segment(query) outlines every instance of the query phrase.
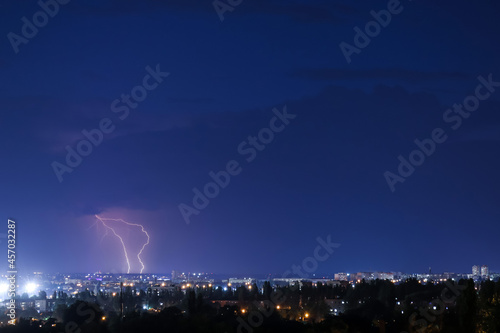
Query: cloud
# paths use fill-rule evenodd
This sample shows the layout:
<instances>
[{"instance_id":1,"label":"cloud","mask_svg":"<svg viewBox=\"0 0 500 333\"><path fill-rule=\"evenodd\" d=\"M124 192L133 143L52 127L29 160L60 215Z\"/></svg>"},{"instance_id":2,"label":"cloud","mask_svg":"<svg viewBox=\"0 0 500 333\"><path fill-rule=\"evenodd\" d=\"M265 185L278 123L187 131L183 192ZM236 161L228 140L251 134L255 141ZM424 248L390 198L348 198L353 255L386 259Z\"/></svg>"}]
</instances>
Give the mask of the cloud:
<instances>
[{"instance_id":1,"label":"cloud","mask_svg":"<svg viewBox=\"0 0 500 333\"><path fill-rule=\"evenodd\" d=\"M103 99L94 99L77 103L64 101L60 99L34 95L26 95L19 97L0 98L0 122L10 125L4 128L0 136L5 141L11 141L15 139L16 144L11 144L9 148L15 149L17 144L27 142L38 150L57 155L64 153L67 145L71 146L83 138L82 130L91 130L98 127L101 119L110 118L116 127L115 131L106 135L106 140L111 140L120 137L145 132L155 132L191 126L191 112L158 112L153 109L143 110L135 112L131 110L129 117L124 120L120 120L117 115L111 112L109 100ZM193 98L191 103L201 103L205 100ZM19 140L19 135L23 135L23 140ZM189 99L183 100L186 104Z\"/></svg>"}]
</instances>

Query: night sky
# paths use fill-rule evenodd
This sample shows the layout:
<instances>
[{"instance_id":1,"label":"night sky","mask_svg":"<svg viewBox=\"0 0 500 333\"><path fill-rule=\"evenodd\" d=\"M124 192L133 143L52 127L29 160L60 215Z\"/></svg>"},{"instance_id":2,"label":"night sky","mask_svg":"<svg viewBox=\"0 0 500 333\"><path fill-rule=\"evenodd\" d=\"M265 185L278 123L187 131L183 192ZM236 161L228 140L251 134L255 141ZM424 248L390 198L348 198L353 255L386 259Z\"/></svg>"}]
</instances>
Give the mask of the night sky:
<instances>
[{"instance_id":1,"label":"night sky","mask_svg":"<svg viewBox=\"0 0 500 333\"><path fill-rule=\"evenodd\" d=\"M219 1L219 14L210 0L137 1L61 0L52 16L37 13L44 9L35 1L7 0L0 4L0 153L0 208L4 221L13 217L17 222L17 265L26 272L123 272L127 269L120 241L96 221L94 214L144 225L151 238L142 255L148 273L177 271L227 273L281 273L313 254L319 236L341 244L317 269L317 273L372 271L434 272L470 272L472 264L489 265L492 271L500 271L497 247L500 230L500 43L500 7L496 1L365 1L296 0L290 1L238 0ZM194 188L201 191L212 179L209 173L226 169L229 162L234 169L228 185L186 222L178 207L193 206ZM107 130L78 165L68 170L66 149L86 151L84 132L101 127ZM117 231L125 239L132 258L146 239L140 228L117 223ZM414 170L407 178L398 173L400 154L407 162L419 139L433 153L413 153ZM370 36L354 38L382 9L381 24L368 24ZM442 143L428 144L436 128ZM465 103L470 111L453 111L453 105ZM34 16L40 26L36 32L25 26L33 24ZM260 135L267 144L249 142ZM272 122L278 131L269 131Z\"/></svg>"}]
</instances>

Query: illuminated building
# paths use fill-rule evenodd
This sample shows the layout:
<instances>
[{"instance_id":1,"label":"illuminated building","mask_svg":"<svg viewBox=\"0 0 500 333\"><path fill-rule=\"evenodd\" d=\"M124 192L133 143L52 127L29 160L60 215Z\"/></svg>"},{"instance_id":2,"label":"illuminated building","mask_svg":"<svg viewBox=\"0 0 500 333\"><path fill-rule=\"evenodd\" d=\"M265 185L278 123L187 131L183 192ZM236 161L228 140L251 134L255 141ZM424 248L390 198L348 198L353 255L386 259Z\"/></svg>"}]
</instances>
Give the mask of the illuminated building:
<instances>
[{"instance_id":1,"label":"illuminated building","mask_svg":"<svg viewBox=\"0 0 500 333\"><path fill-rule=\"evenodd\" d=\"M489 269L487 265L483 265L482 267L481 265L481 277L485 279L489 278Z\"/></svg>"}]
</instances>

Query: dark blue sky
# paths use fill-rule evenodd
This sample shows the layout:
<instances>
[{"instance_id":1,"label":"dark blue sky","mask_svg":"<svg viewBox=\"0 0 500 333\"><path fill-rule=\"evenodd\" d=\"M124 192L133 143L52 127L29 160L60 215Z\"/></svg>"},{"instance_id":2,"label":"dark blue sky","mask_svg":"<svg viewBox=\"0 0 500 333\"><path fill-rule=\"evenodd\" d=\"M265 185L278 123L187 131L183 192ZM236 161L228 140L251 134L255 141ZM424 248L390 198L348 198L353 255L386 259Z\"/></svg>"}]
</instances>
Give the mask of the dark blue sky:
<instances>
[{"instance_id":1,"label":"dark blue sky","mask_svg":"<svg viewBox=\"0 0 500 333\"><path fill-rule=\"evenodd\" d=\"M355 27L364 28L373 18L369 11L385 10L392 1L372 1L366 4L321 0L270 1L244 0L220 20L211 0L142 1L69 1L32 36L13 48L11 32L22 38L23 16L31 23L42 7L35 1L6 1L0 5L0 126L1 176L0 208L3 217L18 220L18 266L28 271L123 271L126 267L119 239L110 234L101 239L105 227L94 224L94 214L143 224L152 240L142 253L147 272L196 271L227 273L281 273L314 253L317 237L330 235L340 246L328 260L319 264L318 272L378 270L421 272L429 270L469 272L473 264L485 264L500 271L500 262L495 252L500 230L500 157L500 88L496 88L456 130L442 117L449 108L475 93L479 76L500 82L499 7L496 1L402 1L388 25L347 62L338 44L343 42L354 45ZM209 172L223 170L229 160L236 160L243 170L187 225L178 209L180 203L192 205L194 187L200 189L211 180ZM383 172L398 173L398 155L408 158L417 145L412 141L428 139L435 128L442 128L448 138L392 193ZM64 173L60 183L51 164L55 161L64 164L68 145L74 150L84 137L82 131L96 129L103 118L109 118L115 129L70 173ZM296 117L249 163L237 148L250 135L257 135L284 106ZM170 73L124 118L110 106L124 94L129 94L157 64L160 71ZM132 256L144 240L139 228L120 228Z\"/></svg>"}]
</instances>

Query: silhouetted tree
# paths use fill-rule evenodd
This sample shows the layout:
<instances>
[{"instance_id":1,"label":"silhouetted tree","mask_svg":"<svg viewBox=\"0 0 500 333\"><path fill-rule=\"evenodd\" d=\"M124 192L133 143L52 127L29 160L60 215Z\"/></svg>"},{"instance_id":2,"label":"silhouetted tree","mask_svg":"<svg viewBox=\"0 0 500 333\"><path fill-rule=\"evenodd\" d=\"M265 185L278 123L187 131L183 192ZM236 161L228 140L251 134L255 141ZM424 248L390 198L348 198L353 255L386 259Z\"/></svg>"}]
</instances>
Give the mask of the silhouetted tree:
<instances>
[{"instance_id":1,"label":"silhouetted tree","mask_svg":"<svg viewBox=\"0 0 500 333\"><path fill-rule=\"evenodd\" d=\"M477 305L477 294L475 288L474 281L470 279L466 281L466 287L459 296L457 300L457 311L459 319L460 328L460 332L468 333L475 332L476 325Z\"/></svg>"},{"instance_id":2,"label":"silhouetted tree","mask_svg":"<svg viewBox=\"0 0 500 333\"><path fill-rule=\"evenodd\" d=\"M95 332L102 333L107 332L106 322L102 320L104 314L97 304L87 302L78 300L70 306L67 309L64 314L64 318L63 323L66 331L88 333Z\"/></svg>"}]
</instances>

